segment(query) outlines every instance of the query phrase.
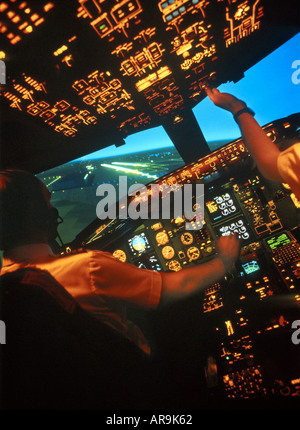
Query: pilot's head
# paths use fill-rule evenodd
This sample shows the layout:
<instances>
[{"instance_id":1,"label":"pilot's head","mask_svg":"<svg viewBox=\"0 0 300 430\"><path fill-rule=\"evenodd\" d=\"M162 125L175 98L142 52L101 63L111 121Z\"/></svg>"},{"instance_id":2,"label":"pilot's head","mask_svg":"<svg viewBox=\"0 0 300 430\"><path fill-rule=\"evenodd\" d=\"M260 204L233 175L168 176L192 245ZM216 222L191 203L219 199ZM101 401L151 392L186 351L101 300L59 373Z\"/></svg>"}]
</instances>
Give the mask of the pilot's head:
<instances>
[{"instance_id":1,"label":"pilot's head","mask_svg":"<svg viewBox=\"0 0 300 430\"><path fill-rule=\"evenodd\" d=\"M25 245L31 243L49 243L57 237L58 213L56 209L51 205L50 200L51 195L43 183L33 175L31 173L19 170L5 170L0 172L0 249L6 251L16 246Z\"/></svg>"}]
</instances>

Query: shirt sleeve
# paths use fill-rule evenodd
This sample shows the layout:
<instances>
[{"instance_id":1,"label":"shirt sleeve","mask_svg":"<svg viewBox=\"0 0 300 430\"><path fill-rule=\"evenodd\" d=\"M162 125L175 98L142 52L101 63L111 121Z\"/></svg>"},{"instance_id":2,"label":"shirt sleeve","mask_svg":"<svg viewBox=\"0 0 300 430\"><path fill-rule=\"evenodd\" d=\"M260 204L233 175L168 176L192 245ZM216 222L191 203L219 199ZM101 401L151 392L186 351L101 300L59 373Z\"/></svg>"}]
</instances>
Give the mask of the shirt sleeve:
<instances>
[{"instance_id":1,"label":"shirt sleeve","mask_svg":"<svg viewBox=\"0 0 300 430\"><path fill-rule=\"evenodd\" d=\"M107 297L113 299L117 299L127 303L149 308L156 308L160 300L161 294L162 282L160 273L151 270L141 269L130 264L119 261L110 254L106 252L98 251L89 251L89 264L91 284L95 294Z\"/></svg>"},{"instance_id":2,"label":"shirt sleeve","mask_svg":"<svg viewBox=\"0 0 300 430\"><path fill-rule=\"evenodd\" d=\"M300 143L296 143L284 151L280 153L277 163L278 170L283 180L290 186L292 191L300 201Z\"/></svg>"}]
</instances>

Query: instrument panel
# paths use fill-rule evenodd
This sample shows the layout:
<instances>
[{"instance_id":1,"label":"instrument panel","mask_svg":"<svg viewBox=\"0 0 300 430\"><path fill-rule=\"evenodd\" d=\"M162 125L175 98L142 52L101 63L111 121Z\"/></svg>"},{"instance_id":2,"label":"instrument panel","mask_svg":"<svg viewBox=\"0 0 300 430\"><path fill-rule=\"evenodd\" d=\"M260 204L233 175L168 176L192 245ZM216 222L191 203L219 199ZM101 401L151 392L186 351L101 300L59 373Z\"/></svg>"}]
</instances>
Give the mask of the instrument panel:
<instances>
[{"instance_id":1,"label":"instrument panel","mask_svg":"<svg viewBox=\"0 0 300 430\"><path fill-rule=\"evenodd\" d=\"M269 243L280 232L287 230L287 235L291 236L291 232L299 223L299 210L300 204L285 184L274 184L264 179L256 168L242 140L237 139L205 157L164 176L147 185L148 191L153 184L161 186L167 185L172 190L187 184L199 183L204 184L204 207L202 212L203 216L200 227L196 216L193 220L187 220L184 216L170 219L152 219L150 213L148 219L133 220L115 219L104 222L84 237L79 235L72 246L98 247L107 250L122 261L138 265L141 258L146 268L163 271L174 271L206 261L213 257L218 238L237 232L242 242L242 255L260 250L271 257L274 250L270 249ZM293 129L297 136L299 114L265 125L265 133L276 137L272 140L279 145L291 138ZM186 230L186 221L190 221L192 226L191 230Z\"/></svg>"},{"instance_id":2,"label":"instrument panel","mask_svg":"<svg viewBox=\"0 0 300 430\"><path fill-rule=\"evenodd\" d=\"M204 89L207 84L217 87L228 81L238 82L247 70L298 33L297 0L290 0L288 8L283 1L261 0L155 0L76 0L72 1L42 0L8 0L0 2L0 66L5 75L0 74L0 101L3 106L3 120L7 121L7 131L2 127L2 156L5 166L17 165L27 170L40 172L111 145L122 146L126 138L134 133L160 126L167 127L178 145L182 147L179 132L183 126L198 139L202 138L204 147L196 158L205 155L209 149L197 127L190 128L190 122L196 123L191 111L206 95ZM14 121L22 125L30 136L26 145L16 144ZM40 58L37 63L31 58Z\"/></svg>"},{"instance_id":3,"label":"instrument panel","mask_svg":"<svg viewBox=\"0 0 300 430\"><path fill-rule=\"evenodd\" d=\"M207 352L205 371L209 396L216 395L226 399L271 398L275 396L295 397L300 395L300 369L293 357L299 357L299 350L293 350L290 334L291 322L300 318L300 204L287 185L266 181L258 171L242 140L237 139L207 156L150 183L182 186L187 183L204 183L204 218L199 229L197 218L189 220L194 228L186 230L186 218L129 220L116 219L92 228L77 239L72 246L102 249L112 253L117 259L145 269L167 272L176 272L188 267L198 266L214 257L218 238L237 232L242 242L241 253L234 269L221 280L205 289L199 301L196 313L206 328L206 334L201 333L201 345L207 341L210 346ZM271 123L264 127L266 133L275 136L274 143L281 147L292 143L299 138L298 133L300 118L299 114ZM266 349L272 342L276 352L265 361L263 357ZM275 371L270 373L269 360L276 364Z\"/></svg>"}]
</instances>

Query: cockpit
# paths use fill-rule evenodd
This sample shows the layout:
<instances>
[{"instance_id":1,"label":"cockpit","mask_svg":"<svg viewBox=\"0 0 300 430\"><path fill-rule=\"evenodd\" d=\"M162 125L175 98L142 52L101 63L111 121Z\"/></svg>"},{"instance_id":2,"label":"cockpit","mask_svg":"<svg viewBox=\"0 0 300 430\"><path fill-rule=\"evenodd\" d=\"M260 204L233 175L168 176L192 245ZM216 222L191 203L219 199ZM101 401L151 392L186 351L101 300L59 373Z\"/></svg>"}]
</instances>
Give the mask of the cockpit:
<instances>
[{"instance_id":1,"label":"cockpit","mask_svg":"<svg viewBox=\"0 0 300 430\"><path fill-rule=\"evenodd\" d=\"M0 1L1 167L23 169L36 175L51 191L51 202L58 210L63 221L59 226L59 237L53 246L59 255L75 254L82 249L93 249L107 252L121 262L157 272L176 272L208 262L215 256L218 238L236 233L241 240L241 252L234 269L218 282L212 284L198 297L153 316L135 309L130 310L132 319L140 323L181 388L177 402L196 409L198 403L221 405L225 401L282 399L288 404L300 395L299 341L293 334L300 323L300 202L287 183L270 181L261 174L231 114L215 106L207 96L205 88L215 88L244 100L255 112L255 117L266 134L281 151L300 141L300 79L298 6L296 1L278 2L267 0L76 0L71 2L6 0ZM175 196L181 195L184 188L191 191L192 203L184 206L183 197L176 207ZM157 200L152 198L164 188L168 191ZM155 206L165 200L168 204L164 208Z\"/></svg>"}]
</instances>

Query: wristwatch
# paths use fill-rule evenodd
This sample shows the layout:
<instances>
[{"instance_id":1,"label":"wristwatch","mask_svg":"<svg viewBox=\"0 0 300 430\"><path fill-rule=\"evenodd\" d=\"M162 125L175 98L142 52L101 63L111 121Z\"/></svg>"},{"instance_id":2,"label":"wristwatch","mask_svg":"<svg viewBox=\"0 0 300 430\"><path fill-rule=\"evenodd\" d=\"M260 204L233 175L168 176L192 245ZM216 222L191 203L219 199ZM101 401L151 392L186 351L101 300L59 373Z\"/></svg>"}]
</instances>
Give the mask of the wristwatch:
<instances>
[{"instance_id":1,"label":"wristwatch","mask_svg":"<svg viewBox=\"0 0 300 430\"><path fill-rule=\"evenodd\" d=\"M241 109L233 115L235 121L237 121L237 118L243 113L248 113L252 115L253 117L255 114L255 112L251 109L247 107Z\"/></svg>"}]
</instances>

